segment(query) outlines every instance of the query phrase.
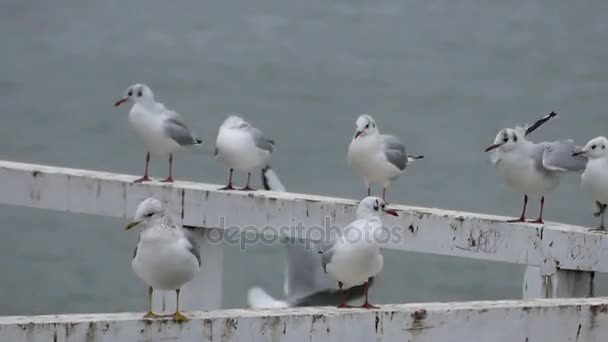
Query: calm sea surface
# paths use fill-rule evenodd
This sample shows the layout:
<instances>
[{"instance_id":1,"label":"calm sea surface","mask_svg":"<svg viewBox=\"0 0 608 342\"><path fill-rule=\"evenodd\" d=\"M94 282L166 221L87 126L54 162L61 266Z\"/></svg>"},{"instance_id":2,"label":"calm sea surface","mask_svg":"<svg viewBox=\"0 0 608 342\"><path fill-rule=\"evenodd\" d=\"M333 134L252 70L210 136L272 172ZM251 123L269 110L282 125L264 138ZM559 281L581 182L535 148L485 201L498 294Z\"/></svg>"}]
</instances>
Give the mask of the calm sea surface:
<instances>
[{"instance_id":1,"label":"calm sea surface","mask_svg":"<svg viewBox=\"0 0 608 342\"><path fill-rule=\"evenodd\" d=\"M608 1L573 2L564 0L460 1L263 0L183 1L148 0L142 1L8 0L0 2L0 113L0 158L4 159L135 174L143 172L144 149L127 125L127 109L111 107L127 86L138 81L148 83L162 102L184 114L206 143L213 144L220 123L229 114L238 112L278 141L272 164L291 191L359 198L364 194L363 182L348 169L345 154L358 113L373 113L382 131L402 137L411 152L427 157L411 167L389 192L392 202L516 216L522 199L501 184L483 151L500 128L524 124L553 109L562 116L533 135L533 139L574 139L581 144L595 136L608 134L606 115L608 100ZM123 232L124 220L0 206L0 314L133 311L145 309L145 288L130 269L130 259L137 235ZM384 270L371 296L380 303L511 298L521 297L523 267L386 250ZM246 288L261 284L279 295L282 284L283 249L276 247L256 248L244 253L232 248L226 252L224 304L235 308L246 304ZM592 203L579 189L577 176L563 178L562 185L546 199L546 219L593 226ZM175 157L176 178L223 184L228 171L207 155L188 153ZM152 175L165 176L166 161L152 160ZM599 294L608 294L608 278L599 277ZM536 215L536 200L529 214Z\"/></svg>"}]
</instances>

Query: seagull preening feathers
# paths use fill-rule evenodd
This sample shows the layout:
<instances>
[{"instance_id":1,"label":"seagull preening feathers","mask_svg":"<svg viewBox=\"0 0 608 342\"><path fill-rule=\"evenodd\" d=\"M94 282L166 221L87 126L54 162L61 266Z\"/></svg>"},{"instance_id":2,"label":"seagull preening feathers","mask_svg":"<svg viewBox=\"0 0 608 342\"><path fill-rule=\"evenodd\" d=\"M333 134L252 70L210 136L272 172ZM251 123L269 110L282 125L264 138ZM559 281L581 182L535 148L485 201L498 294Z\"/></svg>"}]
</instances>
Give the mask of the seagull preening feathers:
<instances>
[{"instance_id":1,"label":"seagull preening feathers","mask_svg":"<svg viewBox=\"0 0 608 342\"><path fill-rule=\"evenodd\" d=\"M129 121L138 136L142 139L145 144L147 149L145 171L144 176L134 182L150 181L148 172L150 157L150 153L163 157L169 157L169 175L161 182L173 182L172 166L173 162L173 154L186 148L192 146L199 145L203 142L196 138L190 130L181 115L174 111L168 109L161 103L156 101L153 93L149 87L143 84L135 84L130 86L126 89L123 97L114 104L115 107L127 102L134 103L129 113Z\"/></svg>"},{"instance_id":2,"label":"seagull preening feathers","mask_svg":"<svg viewBox=\"0 0 608 342\"><path fill-rule=\"evenodd\" d=\"M267 166L275 144L274 140L265 137L261 131L240 117L232 115L225 119L219 130L216 142L215 157L229 166L230 170L228 184L219 190L235 190L232 183L233 173L235 169L241 171L247 172L247 181L245 187L240 190L253 190L250 186L250 182L251 172L256 169L261 169Z\"/></svg>"}]
</instances>

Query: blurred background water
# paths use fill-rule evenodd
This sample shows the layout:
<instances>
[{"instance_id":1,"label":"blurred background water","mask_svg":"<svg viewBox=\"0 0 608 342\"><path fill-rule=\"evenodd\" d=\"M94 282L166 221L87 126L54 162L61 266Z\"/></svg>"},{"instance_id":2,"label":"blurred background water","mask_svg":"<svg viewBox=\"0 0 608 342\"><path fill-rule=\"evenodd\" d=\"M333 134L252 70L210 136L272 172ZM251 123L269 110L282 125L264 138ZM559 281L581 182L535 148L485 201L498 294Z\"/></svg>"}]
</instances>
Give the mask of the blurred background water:
<instances>
[{"instance_id":1,"label":"blurred background water","mask_svg":"<svg viewBox=\"0 0 608 342\"><path fill-rule=\"evenodd\" d=\"M261 0L185 1L141 0L128 1L10 0L0 2L0 113L0 158L20 161L137 174L143 171L145 150L127 125L127 109L111 107L130 83L144 82L151 86L159 100L183 114L207 144L213 145L218 127L227 115L237 112L278 141L272 164L290 191L358 198L365 194L362 182L347 166L345 155L358 113L372 112L382 131L402 137L410 151L427 157L411 167L390 191L391 202L516 216L522 199L499 182L484 150L500 128L523 124L555 109L561 116L533 134L533 139L575 139L579 144L606 132L606 99L608 92L607 1L595 0L579 3L564 0L462 1ZM13 207L0 207L0 314L133 311L145 309L145 288L132 272L129 264L137 235L123 232L124 220L75 215ZM513 298L521 297L523 267L401 252L385 251L385 268L371 295L378 303ZM282 284L283 249L276 247L259 247L245 253L230 247L226 253L224 301L226 307L245 306L247 287L261 284L279 295ZM546 201L546 219L594 227L592 201L578 189L578 177L572 174ZM226 181L227 169L208 156L189 152L175 157L176 178L221 184ZM152 175L165 177L166 160L152 160ZM599 277L599 294L608 293L608 278ZM537 214L535 198L529 216Z\"/></svg>"}]
</instances>

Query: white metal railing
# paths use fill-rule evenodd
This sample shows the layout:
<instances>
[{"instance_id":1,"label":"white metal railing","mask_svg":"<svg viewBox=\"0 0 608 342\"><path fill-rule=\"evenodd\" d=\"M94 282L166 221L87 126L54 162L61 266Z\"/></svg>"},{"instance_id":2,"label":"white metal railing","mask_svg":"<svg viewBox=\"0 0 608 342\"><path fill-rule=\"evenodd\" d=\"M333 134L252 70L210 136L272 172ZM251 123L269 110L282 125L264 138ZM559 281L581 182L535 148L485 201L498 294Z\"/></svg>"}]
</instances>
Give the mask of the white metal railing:
<instances>
[{"instance_id":1,"label":"white metal railing","mask_svg":"<svg viewBox=\"0 0 608 342\"><path fill-rule=\"evenodd\" d=\"M298 237L310 237L314 228L330 225L343 226L353 220L356 202L352 200L293 193L260 191L250 192L233 192L217 191L218 185L178 181L172 184L157 183L133 184L134 176L110 173L4 161L0 161L0 204L124 218L131 217L140 201L152 195L168 204L176 219L185 225L203 228L194 230L200 245L204 265L198 277L183 289L183 307L187 309L216 309L221 307L223 246L216 242L227 234L226 227L248 227L254 231L292 236L299 231ZM399 218L387 218L384 224L392 228L393 238L383 245L387 248L527 265L523 288L523 298L586 297L593 295L593 272L608 272L608 242L603 232L591 231L587 228L556 223L547 223L543 225L506 223L504 217L420 207L390 205L399 212ZM264 227L280 227L298 224L302 229L269 230Z\"/></svg>"}]
</instances>

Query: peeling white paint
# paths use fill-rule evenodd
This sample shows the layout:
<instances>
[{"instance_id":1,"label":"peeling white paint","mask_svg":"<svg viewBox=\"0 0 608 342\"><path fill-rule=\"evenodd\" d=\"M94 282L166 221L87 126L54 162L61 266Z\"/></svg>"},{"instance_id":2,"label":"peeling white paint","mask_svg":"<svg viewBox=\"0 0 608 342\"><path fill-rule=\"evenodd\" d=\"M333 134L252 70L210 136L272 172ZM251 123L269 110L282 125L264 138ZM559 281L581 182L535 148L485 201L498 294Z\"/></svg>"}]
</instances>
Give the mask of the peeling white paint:
<instances>
[{"instance_id":1,"label":"peeling white paint","mask_svg":"<svg viewBox=\"0 0 608 342\"><path fill-rule=\"evenodd\" d=\"M142 313L8 317L0 318L0 341L112 342L137 341L261 341L378 341L382 342L395 341L429 342L446 341L530 342L567 341L603 342L608 340L608 299L553 299L549 300L384 305L378 310L355 309L311 308L256 310L228 310L204 312L187 312L191 320L186 323L175 323L169 320L141 320Z\"/></svg>"}]
</instances>

